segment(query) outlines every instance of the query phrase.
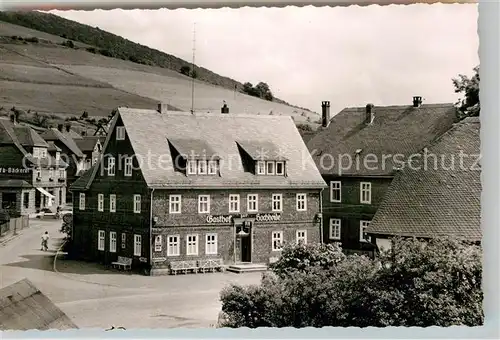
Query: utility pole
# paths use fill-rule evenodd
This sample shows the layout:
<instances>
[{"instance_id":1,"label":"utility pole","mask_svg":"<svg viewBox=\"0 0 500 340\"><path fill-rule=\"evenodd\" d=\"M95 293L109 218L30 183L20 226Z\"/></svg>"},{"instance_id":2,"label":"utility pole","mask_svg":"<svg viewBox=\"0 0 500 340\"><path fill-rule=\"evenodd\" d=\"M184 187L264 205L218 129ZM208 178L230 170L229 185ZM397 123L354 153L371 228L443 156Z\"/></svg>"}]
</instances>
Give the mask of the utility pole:
<instances>
[{"instance_id":1,"label":"utility pole","mask_svg":"<svg viewBox=\"0 0 500 340\"><path fill-rule=\"evenodd\" d=\"M194 114L194 105L195 85L195 76L194 78L195 72L195 61L196 41L196 23L195 21L193 28L193 50L191 75L192 79L192 98L191 109L191 113Z\"/></svg>"}]
</instances>

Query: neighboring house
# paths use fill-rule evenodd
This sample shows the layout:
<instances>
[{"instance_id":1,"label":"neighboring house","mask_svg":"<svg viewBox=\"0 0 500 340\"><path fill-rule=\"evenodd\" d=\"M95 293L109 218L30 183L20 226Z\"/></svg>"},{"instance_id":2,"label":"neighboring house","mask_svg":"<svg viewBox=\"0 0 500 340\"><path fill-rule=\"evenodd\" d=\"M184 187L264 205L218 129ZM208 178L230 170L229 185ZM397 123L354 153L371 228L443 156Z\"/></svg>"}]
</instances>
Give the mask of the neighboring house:
<instances>
[{"instance_id":1,"label":"neighboring house","mask_svg":"<svg viewBox=\"0 0 500 340\"><path fill-rule=\"evenodd\" d=\"M102 149L102 146L106 138L102 136L84 136L80 139L75 139L75 141L80 150L84 153L85 159L84 170L87 171L99 161Z\"/></svg>"},{"instance_id":2,"label":"neighboring house","mask_svg":"<svg viewBox=\"0 0 500 340\"><path fill-rule=\"evenodd\" d=\"M110 128L106 125L100 124L99 123L95 132L94 131L94 136L106 137L108 133L108 128Z\"/></svg>"},{"instance_id":3,"label":"neighboring house","mask_svg":"<svg viewBox=\"0 0 500 340\"><path fill-rule=\"evenodd\" d=\"M44 140L48 142L53 142L55 146L61 149L61 158L68 164L67 173L67 183L68 187L80 176L84 169L85 159L85 155L79 148L74 139L70 136L68 128L69 125L64 126L60 123L57 128L51 128L42 133L41 135ZM70 195L66 195L66 203L70 202Z\"/></svg>"},{"instance_id":4,"label":"neighboring house","mask_svg":"<svg viewBox=\"0 0 500 340\"><path fill-rule=\"evenodd\" d=\"M61 310L26 278L13 284L0 289L0 330L5 331L28 331L37 330L41 331L50 330L65 330L78 328L65 313Z\"/></svg>"},{"instance_id":5,"label":"neighboring house","mask_svg":"<svg viewBox=\"0 0 500 340\"><path fill-rule=\"evenodd\" d=\"M282 242L320 242L320 191L326 186L295 126L290 117L222 114L197 114L125 108L119 108L113 119L103 150L104 159L82 176L71 188L73 195L73 252L77 257L107 263L115 262L118 256L133 258L133 266L152 269L151 273L163 272L171 261L221 259L227 264L243 263L266 264L280 255Z\"/></svg>"},{"instance_id":6,"label":"neighboring house","mask_svg":"<svg viewBox=\"0 0 500 340\"><path fill-rule=\"evenodd\" d=\"M346 108L330 119L330 102L323 102L322 127L308 143L308 148L329 188L323 192L322 205L324 238L325 242L340 242L345 251L372 254L375 246L366 239L365 231L378 208L394 176L395 170L411 155L419 152L427 145L450 128L457 119L457 112L453 104L422 104L422 97L414 97L411 105L376 107L370 104L360 108Z\"/></svg>"},{"instance_id":7,"label":"neighboring house","mask_svg":"<svg viewBox=\"0 0 500 340\"><path fill-rule=\"evenodd\" d=\"M0 201L3 208L9 211L11 216L28 215L42 208L50 208L55 210L61 199L66 193L66 179L65 171L67 164L61 160L56 150L51 154L49 144L37 133L29 127L18 125L13 114L10 120L0 119Z\"/></svg>"},{"instance_id":8,"label":"neighboring house","mask_svg":"<svg viewBox=\"0 0 500 340\"><path fill-rule=\"evenodd\" d=\"M418 165L413 164L411 168L407 163L396 175L385 197L375 215L372 222L367 231L379 249L383 248L388 249L391 245L390 238L395 236L425 238L432 238L446 236L452 236L474 242L480 242L482 235L480 223L481 209L480 199L481 195L480 144L480 127L479 116L465 119L458 123L425 150Z\"/></svg>"}]
</instances>

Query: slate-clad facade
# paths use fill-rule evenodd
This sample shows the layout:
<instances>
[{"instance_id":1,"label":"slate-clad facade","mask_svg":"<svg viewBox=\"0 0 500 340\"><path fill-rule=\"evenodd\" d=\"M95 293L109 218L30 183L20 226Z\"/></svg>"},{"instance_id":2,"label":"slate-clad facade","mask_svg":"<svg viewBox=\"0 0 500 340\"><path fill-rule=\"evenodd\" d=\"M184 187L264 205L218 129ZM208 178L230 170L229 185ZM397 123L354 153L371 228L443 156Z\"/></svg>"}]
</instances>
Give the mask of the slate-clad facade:
<instances>
[{"instance_id":1,"label":"slate-clad facade","mask_svg":"<svg viewBox=\"0 0 500 340\"><path fill-rule=\"evenodd\" d=\"M74 253L77 257L109 263L121 256L133 258L133 267L162 271L172 261L214 258L221 259L227 264L244 262L265 263L280 255L281 242L321 242L320 193L326 186L308 152L292 120L288 117L261 117L253 115L205 114L119 108L104 144L102 160L76 182L71 188L74 198L73 219Z\"/></svg>"},{"instance_id":2,"label":"slate-clad facade","mask_svg":"<svg viewBox=\"0 0 500 340\"><path fill-rule=\"evenodd\" d=\"M323 233L323 240L327 243L339 242L344 250L349 253L355 252L371 255L376 248L376 244L367 236L366 231L383 200L398 168L411 156L420 152L427 145L451 128L457 120L457 111L453 104L422 104L422 97L415 96L411 105L377 107L369 103L365 107L347 108L330 118L330 102L322 102L322 126L315 136L308 141L307 146L318 168L329 187L322 193Z\"/></svg>"}]
</instances>

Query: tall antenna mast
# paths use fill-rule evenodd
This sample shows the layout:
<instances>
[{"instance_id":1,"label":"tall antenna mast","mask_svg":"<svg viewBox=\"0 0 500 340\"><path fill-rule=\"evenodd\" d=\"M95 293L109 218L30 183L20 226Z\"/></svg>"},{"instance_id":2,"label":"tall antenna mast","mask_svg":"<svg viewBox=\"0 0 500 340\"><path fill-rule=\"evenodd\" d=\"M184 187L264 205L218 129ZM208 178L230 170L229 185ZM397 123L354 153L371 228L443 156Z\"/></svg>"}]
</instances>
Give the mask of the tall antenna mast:
<instances>
[{"instance_id":1,"label":"tall antenna mast","mask_svg":"<svg viewBox=\"0 0 500 340\"><path fill-rule=\"evenodd\" d=\"M195 61L196 41L196 21L193 26L193 47L192 66L191 74L192 80L192 98L191 109L191 113L194 114L194 103L195 83Z\"/></svg>"}]
</instances>

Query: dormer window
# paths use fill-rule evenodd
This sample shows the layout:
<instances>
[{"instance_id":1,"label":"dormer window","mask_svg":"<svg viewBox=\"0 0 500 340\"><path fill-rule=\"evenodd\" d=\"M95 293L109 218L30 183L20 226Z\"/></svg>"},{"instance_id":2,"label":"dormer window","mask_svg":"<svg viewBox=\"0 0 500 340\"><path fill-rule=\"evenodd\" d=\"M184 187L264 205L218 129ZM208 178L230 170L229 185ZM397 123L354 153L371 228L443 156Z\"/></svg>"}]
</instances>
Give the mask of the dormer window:
<instances>
[{"instance_id":1,"label":"dormer window","mask_svg":"<svg viewBox=\"0 0 500 340\"><path fill-rule=\"evenodd\" d=\"M218 166L217 161L215 161L211 160L213 161L208 161L208 174L211 175L215 175L217 174L217 170Z\"/></svg>"},{"instance_id":2,"label":"dormer window","mask_svg":"<svg viewBox=\"0 0 500 340\"><path fill-rule=\"evenodd\" d=\"M198 174L202 175L207 174L207 161L201 160L202 161L198 161Z\"/></svg>"},{"instance_id":3,"label":"dormer window","mask_svg":"<svg viewBox=\"0 0 500 340\"><path fill-rule=\"evenodd\" d=\"M266 165L264 161L258 161L257 164L257 174L260 175L265 175L266 173Z\"/></svg>"},{"instance_id":4,"label":"dormer window","mask_svg":"<svg viewBox=\"0 0 500 340\"><path fill-rule=\"evenodd\" d=\"M267 161L269 162L266 162L267 175L274 175L275 173L275 162L271 161Z\"/></svg>"},{"instance_id":5,"label":"dormer window","mask_svg":"<svg viewBox=\"0 0 500 340\"><path fill-rule=\"evenodd\" d=\"M34 147L33 150L33 157L36 158L46 158L47 156L47 149L45 148Z\"/></svg>"},{"instance_id":6,"label":"dormer window","mask_svg":"<svg viewBox=\"0 0 500 340\"><path fill-rule=\"evenodd\" d=\"M276 162L276 175L284 175L284 162Z\"/></svg>"},{"instance_id":7,"label":"dormer window","mask_svg":"<svg viewBox=\"0 0 500 340\"><path fill-rule=\"evenodd\" d=\"M187 173L191 175L195 175L197 172L197 168L196 161L190 160L192 161L188 161L187 172Z\"/></svg>"}]
</instances>

